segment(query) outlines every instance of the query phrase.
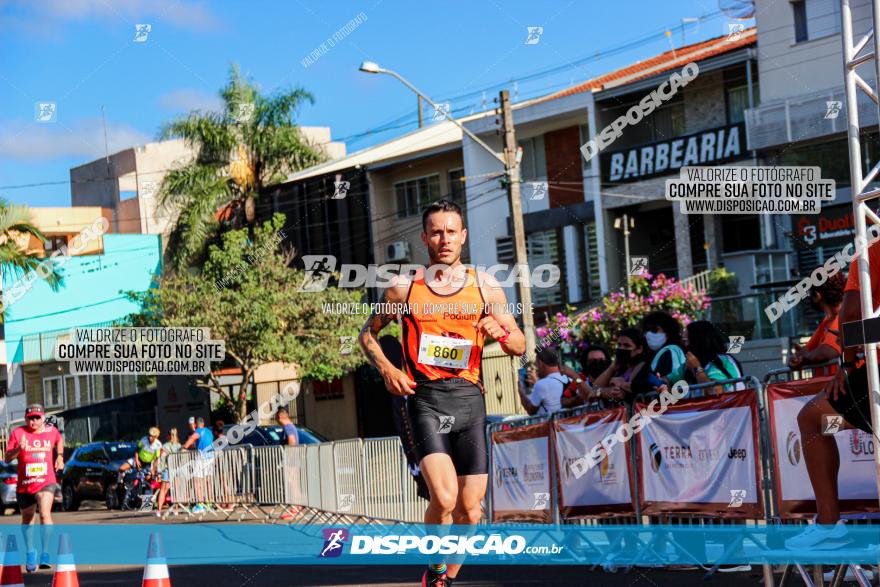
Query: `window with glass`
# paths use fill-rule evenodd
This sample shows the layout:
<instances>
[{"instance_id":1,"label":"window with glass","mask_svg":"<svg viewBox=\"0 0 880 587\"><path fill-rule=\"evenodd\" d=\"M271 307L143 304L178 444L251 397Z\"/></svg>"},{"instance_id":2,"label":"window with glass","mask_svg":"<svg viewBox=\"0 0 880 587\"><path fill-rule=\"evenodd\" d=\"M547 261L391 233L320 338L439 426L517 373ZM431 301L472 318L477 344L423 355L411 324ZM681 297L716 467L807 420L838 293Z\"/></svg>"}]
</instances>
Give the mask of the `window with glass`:
<instances>
[{"instance_id":1,"label":"window with glass","mask_svg":"<svg viewBox=\"0 0 880 587\"><path fill-rule=\"evenodd\" d=\"M520 167L520 172L522 180L527 182L530 181L543 180L547 178L546 158L545 153L544 137L541 135L519 141L519 145L523 150L523 154Z\"/></svg>"},{"instance_id":2,"label":"window with glass","mask_svg":"<svg viewBox=\"0 0 880 587\"><path fill-rule=\"evenodd\" d=\"M749 108L748 85L744 84L733 87L727 88L727 116L729 125L745 121L745 111ZM753 95L752 104L756 106L759 102L758 98L759 94L758 85L753 83Z\"/></svg>"},{"instance_id":3,"label":"window with glass","mask_svg":"<svg viewBox=\"0 0 880 587\"><path fill-rule=\"evenodd\" d=\"M62 377L58 376L58 377L43 378L43 403L46 408L52 408L63 407L64 403Z\"/></svg>"},{"instance_id":4,"label":"window with glass","mask_svg":"<svg viewBox=\"0 0 880 587\"><path fill-rule=\"evenodd\" d=\"M93 379L93 385L94 399L96 402L114 398L113 395L112 379L111 375L95 375Z\"/></svg>"},{"instance_id":5,"label":"window with glass","mask_svg":"<svg viewBox=\"0 0 880 587\"><path fill-rule=\"evenodd\" d=\"M685 115L684 102L680 100L677 102L671 103L666 106L659 108L648 118L647 123L651 130L652 134L651 138L653 142L665 141L686 134Z\"/></svg>"},{"instance_id":6,"label":"window with glass","mask_svg":"<svg viewBox=\"0 0 880 587\"><path fill-rule=\"evenodd\" d=\"M394 184L397 206L397 218L402 218L420 215L423 207L440 198L439 175L433 175Z\"/></svg>"},{"instance_id":7,"label":"window with glass","mask_svg":"<svg viewBox=\"0 0 880 587\"><path fill-rule=\"evenodd\" d=\"M795 43L821 38L839 33L841 21L839 0L790 0L793 12L794 32Z\"/></svg>"}]
</instances>

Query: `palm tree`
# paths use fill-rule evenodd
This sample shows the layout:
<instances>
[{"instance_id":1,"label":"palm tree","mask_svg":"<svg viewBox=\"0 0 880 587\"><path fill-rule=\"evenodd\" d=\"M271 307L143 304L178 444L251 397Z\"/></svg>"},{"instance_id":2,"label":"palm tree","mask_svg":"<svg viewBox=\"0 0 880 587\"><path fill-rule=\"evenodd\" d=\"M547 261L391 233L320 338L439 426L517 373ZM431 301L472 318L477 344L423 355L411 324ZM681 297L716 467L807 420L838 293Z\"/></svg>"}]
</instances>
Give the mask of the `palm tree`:
<instances>
[{"instance_id":1,"label":"palm tree","mask_svg":"<svg viewBox=\"0 0 880 587\"><path fill-rule=\"evenodd\" d=\"M224 112L194 112L167 125L161 133L162 139L183 138L196 152L193 161L166 174L159 195L159 204L166 210L180 211L170 235L167 253L174 268L180 270L195 263L204 253L208 240L215 236L221 227L217 210L227 208L222 221L236 227L254 224L254 203L264 187L284 180L288 173L314 165L324 160L323 151L309 143L293 120L304 102L314 103L313 95L299 87L265 97L254 84L242 77L237 66L232 65L229 83L220 92L224 105Z\"/></svg>"},{"instance_id":2,"label":"palm tree","mask_svg":"<svg viewBox=\"0 0 880 587\"><path fill-rule=\"evenodd\" d=\"M19 245L18 238L23 235L36 237L45 243L48 239L33 223L28 205L10 203L4 199L0 198L0 266L5 270L10 269L20 278L30 271L35 271L44 260L40 257L30 254ZM43 276L52 289L57 291L63 281L53 264L49 264L49 272L43 271L36 273ZM0 322L6 309L6 304L0 304Z\"/></svg>"}]
</instances>

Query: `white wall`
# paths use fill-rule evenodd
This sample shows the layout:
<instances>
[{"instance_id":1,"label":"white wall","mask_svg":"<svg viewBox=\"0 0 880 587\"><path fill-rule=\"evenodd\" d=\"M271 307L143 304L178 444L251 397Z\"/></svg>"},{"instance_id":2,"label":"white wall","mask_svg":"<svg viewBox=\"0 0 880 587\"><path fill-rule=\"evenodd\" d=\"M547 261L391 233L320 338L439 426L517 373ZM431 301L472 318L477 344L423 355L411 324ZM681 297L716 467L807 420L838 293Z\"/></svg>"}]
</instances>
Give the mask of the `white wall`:
<instances>
[{"instance_id":1,"label":"white wall","mask_svg":"<svg viewBox=\"0 0 880 587\"><path fill-rule=\"evenodd\" d=\"M842 48L840 33L813 39L816 30L827 28L833 18L839 18L839 11L832 16L831 11L834 5L839 5L839 0L807 0L808 30L809 40L796 44L792 3L780 0L756 0L756 21L758 32L758 59L761 101L769 102L812 93L843 85ZM853 33L856 42L870 27L870 0L852 0L854 22ZM860 70L864 78L871 65L866 64Z\"/></svg>"}]
</instances>

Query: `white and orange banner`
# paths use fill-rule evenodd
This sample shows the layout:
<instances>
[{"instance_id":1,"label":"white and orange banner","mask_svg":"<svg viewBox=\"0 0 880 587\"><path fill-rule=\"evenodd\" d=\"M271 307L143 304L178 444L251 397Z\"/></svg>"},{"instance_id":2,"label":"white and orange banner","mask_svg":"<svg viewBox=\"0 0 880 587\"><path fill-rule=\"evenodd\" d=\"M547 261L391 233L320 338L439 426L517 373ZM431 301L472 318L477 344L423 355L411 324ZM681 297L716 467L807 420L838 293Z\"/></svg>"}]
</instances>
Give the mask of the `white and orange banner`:
<instances>
[{"instance_id":1,"label":"white and orange banner","mask_svg":"<svg viewBox=\"0 0 880 587\"><path fill-rule=\"evenodd\" d=\"M550 427L548 422L491 432L491 444L492 464L489 481L492 485L492 521L532 521L549 524L552 520L550 441L549 437Z\"/></svg>"},{"instance_id":2,"label":"white and orange banner","mask_svg":"<svg viewBox=\"0 0 880 587\"><path fill-rule=\"evenodd\" d=\"M622 515L634 513L633 501L631 455L630 443L620 443L594 467L578 466L577 461L582 461L587 454L606 437L614 434L626 421L626 410L622 407L614 409L587 413L554 421L554 426L559 504L561 516L567 519L583 516Z\"/></svg>"},{"instance_id":3,"label":"white and orange banner","mask_svg":"<svg viewBox=\"0 0 880 587\"><path fill-rule=\"evenodd\" d=\"M816 513L815 497L804 460L804 439L800 432L797 422L798 413L815 394L823 390L831 377L821 377L803 380L770 384L767 389L770 422L774 453L773 463L777 488L777 507L781 515L789 517L800 517L811 516ZM842 430L834 434L840 456L840 464L837 481L842 513L878 511L878 496L874 458L875 444L871 435L860 430Z\"/></svg>"},{"instance_id":4,"label":"white and orange banner","mask_svg":"<svg viewBox=\"0 0 880 587\"><path fill-rule=\"evenodd\" d=\"M763 502L759 481L761 475L758 433L757 397L754 390L744 390L708 397L681 401L671 406L660 416L654 418L636 437L639 460L639 493L643 513L655 515L662 513L699 513L731 518L759 518L763 516ZM636 403L635 410L645 406Z\"/></svg>"}]
</instances>

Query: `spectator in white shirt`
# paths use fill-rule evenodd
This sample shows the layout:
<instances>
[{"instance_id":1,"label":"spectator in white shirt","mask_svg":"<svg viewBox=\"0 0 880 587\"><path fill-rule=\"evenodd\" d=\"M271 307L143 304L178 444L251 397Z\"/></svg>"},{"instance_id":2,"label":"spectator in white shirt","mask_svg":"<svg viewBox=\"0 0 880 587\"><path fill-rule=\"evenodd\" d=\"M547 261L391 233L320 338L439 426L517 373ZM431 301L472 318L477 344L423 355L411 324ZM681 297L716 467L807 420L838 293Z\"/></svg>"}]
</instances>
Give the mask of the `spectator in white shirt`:
<instances>
[{"instance_id":1,"label":"spectator in white shirt","mask_svg":"<svg viewBox=\"0 0 880 587\"><path fill-rule=\"evenodd\" d=\"M571 380L560 372L559 365L560 361L555 349L545 348L538 352L536 356L536 363L538 380L534 382L531 394L527 394L521 384L519 388L520 399L524 409L530 415L542 415L551 414L562 409L561 404L561 397L564 390ZM527 380L534 381L534 375L530 374Z\"/></svg>"}]
</instances>

